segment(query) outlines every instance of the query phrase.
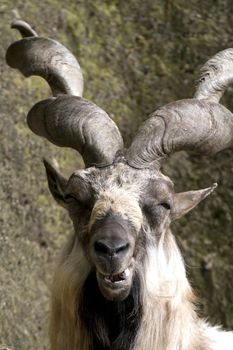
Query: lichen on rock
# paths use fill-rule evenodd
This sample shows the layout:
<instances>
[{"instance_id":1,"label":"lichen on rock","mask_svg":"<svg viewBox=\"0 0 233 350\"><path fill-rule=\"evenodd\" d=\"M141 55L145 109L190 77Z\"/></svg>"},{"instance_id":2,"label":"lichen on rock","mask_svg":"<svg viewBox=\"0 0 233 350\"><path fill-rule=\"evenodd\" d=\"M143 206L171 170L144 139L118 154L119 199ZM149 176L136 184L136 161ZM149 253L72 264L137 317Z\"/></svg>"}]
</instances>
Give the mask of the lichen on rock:
<instances>
[{"instance_id":1,"label":"lichen on rock","mask_svg":"<svg viewBox=\"0 0 233 350\"><path fill-rule=\"evenodd\" d=\"M1 90L0 133L0 213L1 232L0 238L0 343L3 348L26 350L48 348L48 321L50 290L53 269L60 249L72 229L66 213L55 204L49 194L41 159L45 157L58 163L63 173L67 176L76 168L82 166L82 161L76 152L57 148L32 134L26 127L25 116L33 104L50 94L48 86L39 78L26 79L5 65L5 48L20 35L10 29L12 19L19 17L34 25L39 33L59 40L77 56L84 72L85 84L84 96L101 106L118 124L128 146L140 123L145 120L148 114L167 102L186 97L192 97L199 67L213 54L232 45L233 31L233 5L228 0L203 2L179 0L139 1L82 1L64 0L62 6L58 0L46 0L39 2L33 0L3 1L0 5L0 27L2 43L0 49ZM177 191L202 188L218 181L218 190L197 209L175 224L173 228L186 259L189 276L201 300L201 313L215 323L221 323L227 328L233 328L233 255L233 211L232 150L227 150L210 159L182 152L171 157L164 170L175 181ZM229 109L233 110L232 87L222 101Z\"/></svg>"}]
</instances>

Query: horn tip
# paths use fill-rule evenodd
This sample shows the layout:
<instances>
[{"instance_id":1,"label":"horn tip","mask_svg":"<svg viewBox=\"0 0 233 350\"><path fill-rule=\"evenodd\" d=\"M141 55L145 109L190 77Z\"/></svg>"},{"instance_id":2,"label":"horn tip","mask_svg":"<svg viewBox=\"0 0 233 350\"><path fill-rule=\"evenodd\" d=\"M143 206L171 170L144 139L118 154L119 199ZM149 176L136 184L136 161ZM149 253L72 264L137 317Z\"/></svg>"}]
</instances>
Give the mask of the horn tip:
<instances>
[{"instance_id":1,"label":"horn tip","mask_svg":"<svg viewBox=\"0 0 233 350\"><path fill-rule=\"evenodd\" d=\"M28 37L35 36L37 37L38 35L34 29L25 21L17 19L11 22L11 28L19 30L23 38L24 37Z\"/></svg>"},{"instance_id":2,"label":"horn tip","mask_svg":"<svg viewBox=\"0 0 233 350\"><path fill-rule=\"evenodd\" d=\"M214 190L218 187L218 183L216 182L214 183L213 184L211 187L213 191Z\"/></svg>"}]
</instances>

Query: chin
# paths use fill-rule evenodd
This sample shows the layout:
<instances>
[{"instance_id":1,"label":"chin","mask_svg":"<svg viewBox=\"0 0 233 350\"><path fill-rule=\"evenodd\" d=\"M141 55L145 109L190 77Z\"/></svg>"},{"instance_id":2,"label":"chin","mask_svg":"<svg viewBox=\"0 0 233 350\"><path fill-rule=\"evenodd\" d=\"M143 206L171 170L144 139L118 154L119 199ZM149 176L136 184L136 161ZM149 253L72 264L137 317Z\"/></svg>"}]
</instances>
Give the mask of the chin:
<instances>
[{"instance_id":1,"label":"chin","mask_svg":"<svg viewBox=\"0 0 233 350\"><path fill-rule=\"evenodd\" d=\"M113 287L115 288L105 286L100 282L98 280L98 284L100 291L104 298L105 298L110 301L117 301L115 302L123 301L127 298L130 293L131 287L131 285L124 286L117 288Z\"/></svg>"}]
</instances>

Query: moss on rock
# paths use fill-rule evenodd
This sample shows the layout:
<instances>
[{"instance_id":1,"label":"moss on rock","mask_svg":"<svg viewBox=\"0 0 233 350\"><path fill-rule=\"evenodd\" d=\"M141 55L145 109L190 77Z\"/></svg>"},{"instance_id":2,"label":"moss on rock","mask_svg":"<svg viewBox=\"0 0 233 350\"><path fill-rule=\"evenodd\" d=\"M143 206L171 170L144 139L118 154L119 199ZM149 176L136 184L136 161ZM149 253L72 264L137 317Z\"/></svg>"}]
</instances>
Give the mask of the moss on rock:
<instances>
[{"instance_id":1,"label":"moss on rock","mask_svg":"<svg viewBox=\"0 0 233 350\"><path fill-rule=\"evenodd\" d=\"M0 174L1 178L0 201L0 221L1 225L0 246L0 346L19 350L48 349L47 339L49 299L53 267L59 250L72 228L66 215L53 201L49 194L41 158L45 157L57 161L66 177L76 168L82 166L82 161L75 151L59 149L30 133L25 124L25 117L32 104L50 94L47 84L38 78L26 79L6 66L4 58L6 48L19 35L8 26L13 18L22 18L33 24L41 35L50 36L60 41L72 50L78 58L83 69L85 78L85 96L104 108L118 124L128 146L137 128L150 112L168 102L193 95L198 68L212 55L222 49L232 46L233 30L233 6L230 1L165 0L142 2L138 0L125 2L119 1L64 0L62 4L57 0L45 0L38 2L31 0L3 0L0 5L0 29L1 33L0 60L1 83L0 140ZM195 189L207 186L216 181L220 183L215 193L194 211L173 226L185 257L190 277L201 299L201 313L213 322L221 323L228 328L233 328L233 255L233 210L232 151L228 150L210 159L181 152L173 156L165 166L165 170L175 182L177 190ZM229 89L223 101L233 111L233 90Z\"/></svg>"}]
</instances>

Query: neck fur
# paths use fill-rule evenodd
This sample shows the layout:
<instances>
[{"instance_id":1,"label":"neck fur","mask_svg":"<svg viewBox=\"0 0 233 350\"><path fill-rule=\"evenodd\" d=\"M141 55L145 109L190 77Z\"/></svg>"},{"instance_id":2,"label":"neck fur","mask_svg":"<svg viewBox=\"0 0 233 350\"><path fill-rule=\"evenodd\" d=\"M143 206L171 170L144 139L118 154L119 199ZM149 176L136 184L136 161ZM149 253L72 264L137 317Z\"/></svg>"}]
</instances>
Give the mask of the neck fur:
<instances>
[{"instance_id":1,"label":"neck fur","mask_svg":"<svg viewBox=\"0 0 233 350\"><path fill-rule=\"evenodd\" d=\"M200 332L200 323L195 310L195 298L187 278L183 259L172 234L169 230L162 238L157 246L152 244L147 251L147 256L145 264L145 277L144 281L145 289L143 303L143 315L142 325L138 335L134 350L141 350L145 349L150 350L200 350L204 348L204 341Z\"/></svg>"},{"instance_id":2,"label":"neck fur","mask_svg":"<svg viewBox=\"0 0 233 350\"><path fill-rule=\"evenodd\" d=\"M201 323L196 314L194 304L195 299L187 279L183 260L174 238L170 231L166 233L157 246L152 243L147 249L147 254L144 264L144 273L139 274L129 300L117 305L103 300L98 290L95 279L90 271L90 267L77 242L70 245L69 252L66 251L55 278L55 293L53 297L53 305L51 325L51 343L55 344L50 350L106 350L110 349L119 350L199 350L206 349L205 341L200 333ZM131 317L130 323L126 321L128 317ZM94 291L89 296L90 288ZM104 309L111 312L103 313ZM93 334L93 324L96 329ZM94 300L90 300L94 293ZM112 332L115 327L116 333ZM120 339L125 339L122 343Z\"/></svg>"}]
</instances>

